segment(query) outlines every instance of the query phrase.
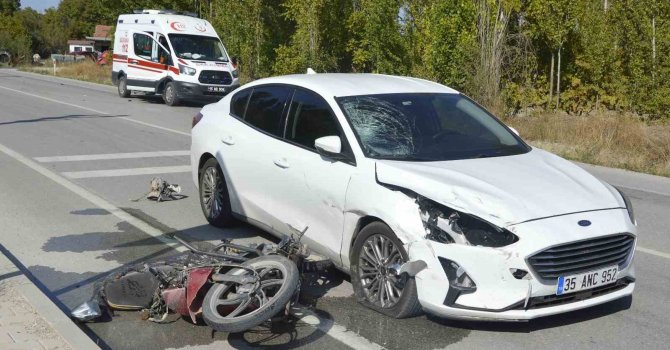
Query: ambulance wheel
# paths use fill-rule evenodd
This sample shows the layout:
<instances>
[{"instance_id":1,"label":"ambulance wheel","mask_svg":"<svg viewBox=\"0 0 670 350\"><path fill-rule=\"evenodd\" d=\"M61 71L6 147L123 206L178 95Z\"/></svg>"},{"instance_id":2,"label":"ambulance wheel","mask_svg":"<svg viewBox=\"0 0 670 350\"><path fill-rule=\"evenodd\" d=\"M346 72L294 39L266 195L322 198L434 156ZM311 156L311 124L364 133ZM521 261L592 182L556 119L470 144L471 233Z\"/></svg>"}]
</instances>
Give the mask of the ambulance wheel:
<instances>
[{"instance_id":1,"label":"ambulance wheel","mask_svg":"<svg viewBox=\"0 0 670 350\"><path fill-rule=\"evenodd\" d=\"M119 97L126 98L130 97L131 92L127 89L127 80L125 75L121 75L119 78L118 87L117 85Z\"/></svg>"},{"instance_id":2,"label":"ambulance wheel","mask_svg":"<svg viewBox=\"0 0 670 350\"><path fill-rule=\"evenodd\" d=\"M172 82L168 82L166 85L163 95L163 98L166 105L171 106L175 106L179 104L179 99L177 95L176 85Z\"/></svg>"}]
</instances>

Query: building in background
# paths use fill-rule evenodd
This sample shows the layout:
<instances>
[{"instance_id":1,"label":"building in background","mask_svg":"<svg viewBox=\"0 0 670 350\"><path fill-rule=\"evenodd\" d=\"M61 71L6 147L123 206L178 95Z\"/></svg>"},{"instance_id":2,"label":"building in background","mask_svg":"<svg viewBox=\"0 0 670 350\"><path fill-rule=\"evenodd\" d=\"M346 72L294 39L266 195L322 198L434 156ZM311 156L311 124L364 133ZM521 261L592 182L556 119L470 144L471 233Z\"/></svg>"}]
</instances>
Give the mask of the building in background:
<instances>
[{"instance_id":1,"label":"building in background","mask_svg":"<svg viewBox=\"0 0 670 350\"><path fill-rule=\"evenodd\" d=\"M77 39L68 40L69 51L70 53L91 52L103 52L107 50L111 47L112 39L112 34L111 32L112 26L100 25L96 25L93 36L87 36L85 40Z\"/></svg>"},{"instance_id":2,"label":"building in background","mask_svg":"<svg viewBox=\"0 0 670 350\"><path fill-rule=\"evenodd\" d=\"M89 52L93 52L94 50L94 41L90 40L68 40L69 52L72 53Z\"/></svg>"},{"instance_id":3,"label":"building in background","mask_svg":"<svg viewBox=\"0 0 670 350\"><path fill-rule=\"evenodd\" d=\"M96 25L94 35L85 37L88 40L93 41L93 46L95 51L103 52L110 49L112 41L112 26L102 25Z\"/></svg>"}]
</instances>

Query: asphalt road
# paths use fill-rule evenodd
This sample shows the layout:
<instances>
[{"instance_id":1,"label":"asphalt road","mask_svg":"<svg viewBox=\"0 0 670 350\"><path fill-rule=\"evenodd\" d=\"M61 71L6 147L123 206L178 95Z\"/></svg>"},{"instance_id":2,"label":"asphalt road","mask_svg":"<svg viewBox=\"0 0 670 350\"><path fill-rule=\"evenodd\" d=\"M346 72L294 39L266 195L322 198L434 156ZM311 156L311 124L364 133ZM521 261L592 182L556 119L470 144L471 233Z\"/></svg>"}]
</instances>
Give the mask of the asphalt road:
<instances>
[{"instance_id":1,"label":"asphalt road","mask_svg":"<svg viewBox=\"0 0 670 350\"><path fill-rule=\"evenodd\" d=\"M157 99L137 98L121 99L111 87L0 69L0 244L21 262L40 287L64 310L73 308L90 295L93 282L124 265L175 253L175 243L164 237L165 233L177 232L198 244L207 245L224 238L232 238L241 243L273 240L270 236L245 224L225 231L208 226L201 213L196 191L188 172L191 117L199 110L199 106L166 107ZM237 334L213 333L207 326L191 324L181 318L162 325L141 321L135 312L119 312L111 321L88 324L82 328L102 346L115 349L214 348L255 348L281 345L286 348L343 349L347 348L430 349L442 348L565 349L595 348L626 349L633 347L666 349L670 335L670 179L599 167L583 165L588 171L621 188L630 196L635 207L640 229L636 260L638 280L635 296L585 310L523 323L458 322L425 316L404 320L389 319L359 306L352 298L351 286L345 275L337 272L311 277L303 301L311 307L311 314L295 316L287 323ZM179 183L188 197L178 201L159 203L130 200L144 195L153 175L160 175L172 183Z\"/></svg>"}]
</instances>

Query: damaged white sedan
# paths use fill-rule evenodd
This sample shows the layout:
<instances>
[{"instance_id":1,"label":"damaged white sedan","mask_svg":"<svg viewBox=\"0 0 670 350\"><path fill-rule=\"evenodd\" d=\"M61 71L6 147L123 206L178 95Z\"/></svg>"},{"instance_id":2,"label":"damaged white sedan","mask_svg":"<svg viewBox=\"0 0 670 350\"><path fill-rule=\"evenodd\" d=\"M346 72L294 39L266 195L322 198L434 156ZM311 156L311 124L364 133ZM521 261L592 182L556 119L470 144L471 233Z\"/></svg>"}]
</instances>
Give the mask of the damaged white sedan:
<instances>
[{"instance_id":1,"label":"damaged white sedan","mask_svg":"<svg viewBox=\"0 0 670 350\"><path fill-rule=\"evenodd\" d=\"M445 317L468 319L526 320L588 307L633 294L635 283L633 257L637 231L631 204L622 193L568 161L527 144L512 130L464 95L445 86L420 79L366 74L305 74L257 80L234 91L216 104L205 106L193 120L191 156L194 180L198 184L203 212L209 222L220 227L240 219L279 236L307 230L303 241L349 274L360 303L392 317L408 317L426 311Z\"/></svg>"}]
</instances>

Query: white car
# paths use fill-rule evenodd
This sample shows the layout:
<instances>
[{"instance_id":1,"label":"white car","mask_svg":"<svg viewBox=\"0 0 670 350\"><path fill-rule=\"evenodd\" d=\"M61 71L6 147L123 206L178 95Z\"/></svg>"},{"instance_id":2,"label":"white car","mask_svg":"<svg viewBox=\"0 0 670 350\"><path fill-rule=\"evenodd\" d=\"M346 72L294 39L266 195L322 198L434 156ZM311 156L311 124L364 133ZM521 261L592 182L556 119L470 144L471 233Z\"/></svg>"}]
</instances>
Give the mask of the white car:
<instances>
[{"instance_id":1,"label":"white car","mask_svg":"<svg viewBox=\"0 0 670 350\"><path fill-rule=\"evenodd\" d=\"M465 319L526 320L588 307L631 295L635 285L633 258L637 232L631 204L622 193L570 162L545 151L529 146L512 130L467 97L446 86L420 79L370 74L304 74L261 79L241 87L217 103L208 105L193 119L191 158L194 181L198 184L203 212L211 224L224 227L237 218L279 236L306 230L305 239L311 249L331 259L337 267L349 273L359 302L391 317L408 317L425 311L445 317Z\"/></svg>"}]
</instances>

